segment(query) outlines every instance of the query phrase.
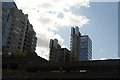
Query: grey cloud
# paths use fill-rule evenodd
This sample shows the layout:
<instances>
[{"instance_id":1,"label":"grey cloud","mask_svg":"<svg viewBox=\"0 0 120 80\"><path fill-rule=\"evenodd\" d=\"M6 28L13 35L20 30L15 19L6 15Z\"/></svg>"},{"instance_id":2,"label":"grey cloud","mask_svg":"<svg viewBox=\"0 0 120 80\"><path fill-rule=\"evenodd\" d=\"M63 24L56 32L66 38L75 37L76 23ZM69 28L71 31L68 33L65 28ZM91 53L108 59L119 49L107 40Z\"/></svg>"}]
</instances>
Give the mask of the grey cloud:
<instances>
[{"instance_id":1,"label":"grey cloud","mask_svg":"<svg viewBox=\"0 0 120 80\"><path fill-rule=\"evenodd\" d=\"M44 24L52 22L51 21L51 19L42 17L41 18L40 16L39 21Z\"/></svg>"},{"instance_id":2,"label":"grey cloud","mask_svg":"<svg viewBox=\"0 0 120 80\"><path fill-rule=\"evenodd\" d=\"M37 44L40 48L41 47L48 48L49 41L50 40L46 38L45 34L39 34L41 35L37 36L38 39Z\"/></svg>"},{"instance_id":3,"label":"grey cloud","mask_svg":"<svg viewBox=\"0 0 120 80\"><path fill-rule=\"evenodd\" d=\"M45 2L40 5L38 5L39 8L48 9L53 7L53 5L51 3Z\"/></svg>"},{"instance_id":4,"label":"grey cloud","mask_svg":"<svg viewBox=\"0 0 120 80\"><path fill-rule=\"evenodd\" d=\"M78 19L76 19L72 17L70 17L70 22L76 24L80 23L80 20Z\"/></svg>"}]
</instances>

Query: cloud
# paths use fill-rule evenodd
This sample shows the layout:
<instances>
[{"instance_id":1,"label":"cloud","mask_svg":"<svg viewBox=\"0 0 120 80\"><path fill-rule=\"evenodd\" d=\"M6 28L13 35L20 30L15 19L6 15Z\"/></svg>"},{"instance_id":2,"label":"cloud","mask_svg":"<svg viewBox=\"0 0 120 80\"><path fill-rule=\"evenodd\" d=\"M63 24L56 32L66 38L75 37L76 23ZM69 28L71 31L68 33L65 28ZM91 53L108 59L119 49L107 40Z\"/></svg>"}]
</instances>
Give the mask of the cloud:
<instances>
[{"instance_id":1,"label":"cloud","mask_svg":"<svg viewBox=\"0 0 120 80\"><path fill-rule=\"evenodd\" d=\"M76 15L70 12L64 12L63 15L64 13L64 18L60 19L58 19L57 24L61 26L78 26L82 27L83 25L88 24L89 20L89 19L86 18L88 17Z\"/></svg>"},{"instance_id":2,"label":"cloud","mask_svg":"<svg viewBox=\"0 0 120 80\"><path fill-rule=\"evenodd\" d=\"M75 26L84 27L82 26L89 23L89 19L87 17L79 15L77 15L73 13L72 12L73 7L76 8L80 8L81 6L88 7L89 7L89 0L14 0L16 3L19 9L22 9L24 13L29 15L29 17L28 17L30 22L33 26L33 27L37 34L37 38L38 38L36 51L38 54L39 55L47 59L48 59L49 53L49 40L52 39L57 38L60 44L65 47L64 43L63 45L64 40L61 36L55 33L55 31L59 31L60 26L61 27L70 26Z\"/></svg>"}]
</instances>

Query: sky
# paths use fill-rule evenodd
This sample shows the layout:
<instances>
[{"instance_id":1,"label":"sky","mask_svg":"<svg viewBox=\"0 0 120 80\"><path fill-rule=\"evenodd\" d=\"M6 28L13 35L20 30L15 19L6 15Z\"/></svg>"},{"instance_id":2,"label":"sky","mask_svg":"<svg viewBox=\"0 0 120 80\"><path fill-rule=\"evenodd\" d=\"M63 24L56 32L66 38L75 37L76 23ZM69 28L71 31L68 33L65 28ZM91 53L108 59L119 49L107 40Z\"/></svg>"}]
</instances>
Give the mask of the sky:
<instances>
[{"instance_id":1,"label":"sky","mask_svg":"<svg viewBox=\"0 0 120 80\"><path fill-rule=\"evenodd\" d=\"M19 9L22 9L24 13L29 15L29 17L28 17L30 22L33 26L36 33L36 35L38 39L37 44L36 51L38 54L40 56L48 60L49 54L49 40L52 39L57 38L59 43L62 47L67 47L69 50L70 40L70 31L71 27L78 26L81 34L88 34L92 41L92 53L93 59L100 59L109 58L107 59L117 58L118 54L118 14L117 9L118 11L117 2L89 2L89 0L14 0L16 3Z\"/></svg>"}]
</instances>

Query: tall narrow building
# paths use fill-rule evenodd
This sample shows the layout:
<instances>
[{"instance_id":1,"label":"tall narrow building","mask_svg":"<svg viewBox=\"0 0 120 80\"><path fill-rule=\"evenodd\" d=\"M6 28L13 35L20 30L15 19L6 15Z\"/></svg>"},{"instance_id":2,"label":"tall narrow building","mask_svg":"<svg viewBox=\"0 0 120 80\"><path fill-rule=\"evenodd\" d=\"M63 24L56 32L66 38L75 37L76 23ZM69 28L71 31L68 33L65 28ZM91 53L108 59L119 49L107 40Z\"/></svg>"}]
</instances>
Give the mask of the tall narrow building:
<instances>
[{"instance_id":1,"label":"tall narrow building","mask_svg":"<svg viewBox=\"0 0 120 80\"><path fill-rule=\"evenodd\" d=\"M88 35L83 35L83 37L79 31L79 28L77 27L74 28L73 26L71 29L71 35L70 48L71 52L70 55L70 61L85 61L93 59L92 58L92 42Z\"/></svg>"},{"instance_id":2,"label":"tall narrow building","mask_svg":"<svg viewBox=\"0 0 120 80\"><path fill-rule=\"evenodd\" d=\"M71 29L71 35L70 48L71 52L70 57L70 61L79 61L79 58L80 54L79 56L80 50L80 37L81 35L79 31L79 28L77 27L74 28L73 26Z\"/></svg>"},{"instance_id":3,"label":"tall narrow building","mask_svg":"<svg viewBox=\"0 0 120 80\"><path fill-rule=\"evenodd\" d=\"M20 50L20 51L35 52L35 49L37 41L36 35L35 31L34 31L32 26L29 22L28 17L28 15L23 13L22 10L19 10L14 2L3 2L2 5L2 22L3 20L2 25L2 51L3 55L8 55L8 53L13 53Z\"/></svg>"},{"instance_id":4,"label":"tall narrow building","mask_svg":"<svg viewBox=\"0 0 120 80\"><path fill-rule=\"evenodd\" d=\"M58 53L57 55L58 51L62 48L61 47L58 43L58 40L56 39L52 40L54 39L50 39L50 43L49 46L50 48L49 61L54 62L58 62Z\"/></svg>"},{"instance_id":5,"label":"tall narrow building","mask_svg":"<svg viewBox=\"0 0 120 80\"><path fill-rule=\"evenodd\" d=\"M25 35L26 33L23 46L23 50L27 50L26 51L31 53L35 52L36 48L37 39L36 34L36 33L33 28L32 24L29 23L29 21L27 21L27 26L26 31Z\"/></svg>"}]
</instances>

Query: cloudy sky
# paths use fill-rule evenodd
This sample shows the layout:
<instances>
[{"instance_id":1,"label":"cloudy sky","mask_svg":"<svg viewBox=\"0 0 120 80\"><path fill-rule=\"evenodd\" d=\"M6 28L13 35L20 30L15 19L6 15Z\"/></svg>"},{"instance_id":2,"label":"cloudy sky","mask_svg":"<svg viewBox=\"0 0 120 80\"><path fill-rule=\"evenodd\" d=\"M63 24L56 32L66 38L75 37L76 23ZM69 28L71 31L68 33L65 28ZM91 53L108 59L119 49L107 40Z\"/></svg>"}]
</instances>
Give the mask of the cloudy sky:
<instances>
[{"instance_id":1,"label":"cloudy sky","mask_svg":"<svg viewBox=\"0 0 120 80\"><path fill-rule=\"evenodd\" d=\"M115 2L106 2L108 3L102 2L90 2L87 0L14 0L16 3L19 9L22 9L24 13L29 15L29 19L31 24L34 26L34 30L36 31L38 40L37 42L37 46L36 51L38 54L40 56L44 58L48 59L49 53L49 40L52 39L57 38L62 47L67 47L69 50L70 38L70 28L75 26L79 26L81 34L88 34L92 40L93 44L93 59L110 58L116 58L118 53L117 45L118 43L118 36L117 27L118 29L117 22L117 8L117 3Z\"/></svg>"}]
</instances>

